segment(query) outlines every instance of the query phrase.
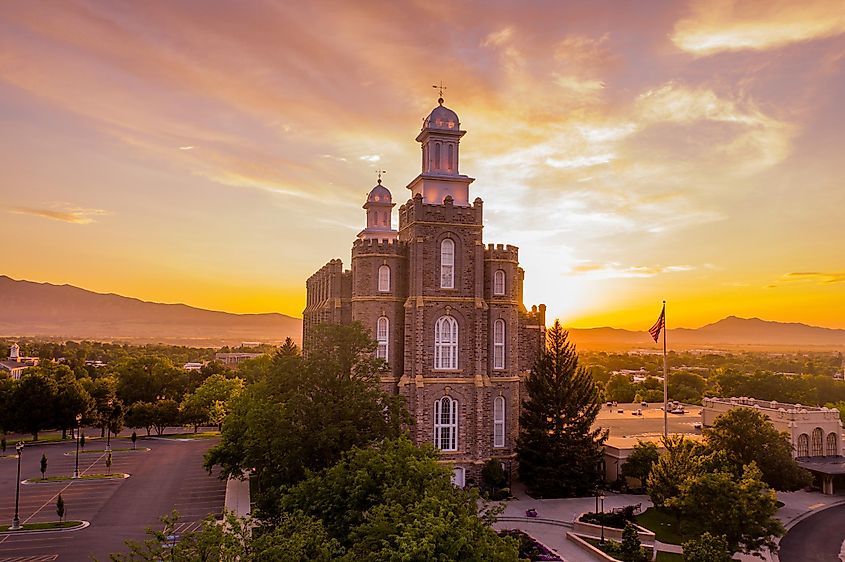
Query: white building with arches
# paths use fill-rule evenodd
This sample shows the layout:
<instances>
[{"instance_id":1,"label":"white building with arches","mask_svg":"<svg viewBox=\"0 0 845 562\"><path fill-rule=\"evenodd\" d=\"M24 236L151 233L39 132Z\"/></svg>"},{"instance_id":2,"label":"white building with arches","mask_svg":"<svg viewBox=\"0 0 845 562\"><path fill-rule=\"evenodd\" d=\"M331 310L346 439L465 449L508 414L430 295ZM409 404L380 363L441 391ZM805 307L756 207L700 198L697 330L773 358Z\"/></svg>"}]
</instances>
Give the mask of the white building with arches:
<instances>
[{"instance_id":1,"label":"white building with arches","mask_svg":"<svg viewBox=\"0 0 845 562\"><path fill-rule=\"evenodd\" d=\"M733 408L742 407L754 408L767 416L777 430L789 434L793 449L793 455L803 467L809 469L820 477L822 490L826 493L833 493L834 483L841 475L845 474L845 460L842 449L842 427L839 411L833 408L805 406L774 401L766 401L745 397L732 398L705 398L702 402L702 426L707 427L712 426L716 419Z\"/></svg>"}]
</instances>

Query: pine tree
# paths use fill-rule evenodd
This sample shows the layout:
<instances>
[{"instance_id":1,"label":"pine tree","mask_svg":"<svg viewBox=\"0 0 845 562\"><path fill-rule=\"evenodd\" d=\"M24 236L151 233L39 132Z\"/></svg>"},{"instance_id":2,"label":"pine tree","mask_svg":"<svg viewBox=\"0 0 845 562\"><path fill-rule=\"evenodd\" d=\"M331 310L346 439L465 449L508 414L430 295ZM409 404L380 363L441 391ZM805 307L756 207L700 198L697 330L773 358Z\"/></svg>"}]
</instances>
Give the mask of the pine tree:
<instances>
[{"instance_id":1,"label":"pine tree","mask_svg":"<svg viewBox=\"0 0 845 562\"><path fill-rule=\"evenodd\" d=\"M62 521L65 514L65 503L60 492L56 501L56 512L59 517L60 522Z\"/></svg>"},{"instance_id":2,"label":"pine tree","mask_svg":"<svg viewBox=\"0 0 845 562\"><path fill-rule=\"evenodd\" d=\"M601 407L597 389L589 373L579 365L574 345L568 341L568 334L557 320L547 334L546 348L537 360L525 383L527 394L520 416L520 434L517 445L520 478L532 494L544 497L563 497L581 495L591 492L599 477L599 468L602 457L602 446L607 437L606 431L591 428Z\"/></svg>"}]
</instances>

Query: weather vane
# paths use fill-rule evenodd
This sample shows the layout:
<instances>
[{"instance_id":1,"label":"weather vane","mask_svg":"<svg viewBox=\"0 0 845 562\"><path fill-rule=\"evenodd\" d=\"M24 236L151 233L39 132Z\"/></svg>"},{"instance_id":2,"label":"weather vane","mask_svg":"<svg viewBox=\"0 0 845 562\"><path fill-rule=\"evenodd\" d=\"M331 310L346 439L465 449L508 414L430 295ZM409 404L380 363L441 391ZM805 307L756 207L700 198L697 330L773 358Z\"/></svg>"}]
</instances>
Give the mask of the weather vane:
<instances>
[{"instance_id":1,"label":"weather vane","mask_svg":"<svg viewBox=\"0 0 845 562\"><path fill-rule=\"evenodd\" d=\"M384 170L377 170L378 181L378 185L381 185L382 181L382 174L386 174L387 172Z\"/></svg>"},{"instance_id":2,"label":"weather vane","mask_svg":"<svg viewBox=\"0 0 845 562\"><path fill-rule=\"evenodd\" d=\"M432 86L433 88L438 90L439 96L438 103L442 105L444 100L443 99L443 92L448 88L443 84L442 79L439 84L440 85L434 85Z\"/></svg>"}]
</instances>

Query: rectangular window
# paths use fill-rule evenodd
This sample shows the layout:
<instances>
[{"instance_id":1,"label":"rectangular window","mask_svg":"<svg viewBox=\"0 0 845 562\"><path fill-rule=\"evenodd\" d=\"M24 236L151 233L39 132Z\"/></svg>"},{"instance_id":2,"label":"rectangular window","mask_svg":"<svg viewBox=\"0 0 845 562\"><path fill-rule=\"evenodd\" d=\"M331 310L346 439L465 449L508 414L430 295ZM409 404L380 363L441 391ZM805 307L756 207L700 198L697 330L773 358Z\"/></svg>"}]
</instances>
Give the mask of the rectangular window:
<instances>
[{"instance_id":1,"label":"rectangular window","mask_svg":"<svg viewBox=\"0 0 845 562\"><path fill-rule=\"evenodd\" d=\"M441 243L440 261L441 267L441 288L454 288L454 255L455 247L454 242L450 239L444 239Z\"/></svg>"},{"instance_id":2,"label":"rectangular window","mask_svg":"<svg viewBox=\"0 0 845 562\"><path fill-rule=\"evenodd\" d=\"M505 446L505 401L504 397L500 396L495 398L494 403L494 447L500 448Z\"/></svg>"}]
</instances>

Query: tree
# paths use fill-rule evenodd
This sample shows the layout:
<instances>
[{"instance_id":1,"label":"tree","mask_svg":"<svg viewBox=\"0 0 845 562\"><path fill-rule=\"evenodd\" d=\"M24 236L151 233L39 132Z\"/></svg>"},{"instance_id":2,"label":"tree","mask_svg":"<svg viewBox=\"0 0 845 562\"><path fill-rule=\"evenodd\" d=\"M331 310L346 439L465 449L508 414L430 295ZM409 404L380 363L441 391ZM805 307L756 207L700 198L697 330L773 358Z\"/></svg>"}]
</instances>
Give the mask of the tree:
<instances>
[{"instance_id":1,"label":"tree","mask_svg":"<svg viewBox=\"0 0 845 562\"><path fill-rule=\"evenodd\" d=\"M55 420L54 405L58 390L56 382L50 376L36 370L24 374L14 389L12 403L15 414L14 415L15 429L33 434L33 440L37 441L39 432L52 426Z\"/></svg>"},{"instance_id":2,"label":"tree","mask_svg":"<svg viewBox=\"0 0 845 562\"><path fill-rule=\"evenodd\" d=\"M636 527L630 522L626 522L625 526L623 530L621 543L619 549L624 562L646 562L648 557L642 552L641 543Z\"/></svg>"},{"instance_id":3,"label":"tree","mask_svg":"<svg viewBox=\"0 0 845 562\"><path fill-rule=\"evenodd\" d=\"M704 532L699 536L682 544L684 562L732 562L732 553L729 549L726 537L723 535L714 535L708 532Z\"/></svg>"},{"instance_id":4,"label":"tree","mask_svg":"<svg viewBox=\"0 0 845 562\"><path fill-rule=\"evenodd\" d=\"M578 365L578 358L573 345L568 340L568 335L557 320L547 334L547 344L525 382L528 399L523 402L520 417L520 433L517 443L520 478L531 492L546 497L558 497L582 495L592 490L598 478L598 468L602 458L602 447L608 432L591 427L600 409L597 388L586 370Z\"/></svg>"},{"instance_id":5,"label":"tree","mask_svg":"<svg viewBox=\"0 0 845 562\"><path fill-rule=\"evenodd\" d=\"M707 471L687 479L681 484L679 496L669 500L669 505L680 510L684 517L697 523L700 528L716 535L724 535L731 553L739 550L748 554L760 553L763 549L772 550L776 548L776 539L784 534L783 524L774 516L778 508L775 492L762 481L762 474L755 463L745 466L741 479L737 480L728 466L721 470Z\"/></svg>"},{"instance_id":6,"label":"tree","mask_svg":"<svg viewBox=\"0 0 845 562\"><path fill-rule=\"evenodd\" d=\"M725 453L729 461L733 463L736 473L741 473L743 466L755 462L762 471L764 482L777 490L786 491L794 491L810 484L812 478L809 472L799 467L792 455L792 446L788 432L778 432L766 415L752 408L741 407L730 410L716 419L712 427L704 430L703 434L710 448Z\"/></svg>"},{"instance_id":7,"label":"tree","mask_svg":"<svg viewBox=\"0 0 845 562\"><path fill-rule=\"evenodd\" d=\"M42 456L40 460L40 471L42 475L42 480L45 479L48 464L48 460L46 456L46 453L42 453Z\"/></svg>"},{"instance_id":8,"label":"tree","mask_svg":"<svg viewBox=\"0 0 845 562\"><path fill-rule=\"evenodd\" d=\"M605 387L605 400L621 402L631 402L635 399L636 388L627 375L619 374L615 374L610 377Z\"/></svg>"},{"instance_id":9,"label":"tree","mask_svg":"<svg viewBox=\"0 0 845 562\"><path fill-rule=\"evenodd\" d=\"M105 464L108 471L108 474L111 474L112 460L112 452L107 450L107 454Z\"/></svg>"},{"instance_id":10,"label":"tree","mask_svg":"<svg viewBox=\"0 0 845 562\"><path fill-rule=\"evenodd\" d=\"M117 399L116 391L117 385L117 379L112 376L102 376L95 379L84 379L83 384L88 392L94 400L94 407L89 412L87 417L83 417L83 423L101 428L101 437L105 435L105 431L109 421L109 417L113 412L113 406Z\"/></svg>"},{"instance_id":11,"label":"tree","mask_svg":"<svg viewBox=\"0 0 845 562\"><path fill-rule=\"evenodd\" d=\"M55 421L62 430L62 439L66 438L68 428L73 428L76 424L76 416L81 413L85 418L94 407L94 400L82 384L76 379L76 375L66 366L62 366L66 371L57 379L57 392L55 410Z\"/></svg>"},{"instance_id":12,"label":"tree","mask_svg":"<svg viewBox=\"0 0 845 562\"><path fill-rule=\"evenodd\" d=\"M162 435L167 427L176 426L179 422L179 405L175 400L169 399L156 401L152 406L151 411L151 420L156 431L157 435Z\"/></svg>"},{"instance_id":13,"label":"tree","mask_svg":"<svg viewBox=\"0 0 845 562\"><path fill-rule=\"evenodd\" d=\"M147 437L149 436L152 428L155 424L155 405L148 402L135 402L129 409L126 416L126 425L131 428L142 428L146 430Z\"/></svg>"},{"instance_id":14,"label":"tree","mask_svg":"<svg viewBox=\"0 0 845 562\"><path fill-rule=\"evenodd\" d=\"M689 439L682 436L669 436L663 439L664 451L652 466L647 481L647 489L649 497L656 507L666 507L668 501L680 495L680 487L683 481L698 474L702 469L701 457L704 453L702 446Z\"/></svg>"},{"instance_id":15,"label":"tree","mask_svg":"<svg viewBox=\"0 0 845 562\"><path fill-rule=\"evenodd\" d=\"M142 355L124 359L114 365L113 370L117 378L117 394L123 402L130 405L140 401L153 402L162 398L180 399L186 388L187 376L184 370L176 367L169 358L158 355Z\"/></svg>"},{"instance_id":16,"label":"tree","mask_svg":"<svg viewBox=\"0 0 845 562\"><path fill-rule=\"evenodd\" d=\"M134 451L136 448L137 434L135 431L133 431L130 438L132 443L132 447Z\"/></svg>"},{"instance_id":17,"label":"tree","mask_svg":"<svg viewBox=\"0 0 845 562\"><path fill-rule=\"evenodd\" d=\"M234 398L240 395L244 387L244 381L239 378L227 378L221 374L215 374L210 376L192 393L186 395L180 407L184 422L194 426L194 431L197 432L198 426L211 423L220 427L228 411L227 404Z\"/></svg>"},{"instance_id":18,"label":"tree","mask_svg":"<svg viewBox=\"0 0 845 562\"><path fill-rule=\"evenodd\" d=\"M81 433L80 436L79 440L80 442L80 446L83 450L84 452L85 444L85 437L84 433Z\"/></svg>"},{"instance_id":19,"label":"tree","mask_svg":"<svg viewBox=\"0 0 845 562\"><path fill-rule=\"evenodd\" d=\"M65 514L65 503L60 492L56 501L56 512L59 518L60 523L63 519Z\"/></svg>"},{"instance_id":20,"label":"tree","mask_svg":"<svg viewBox=\"0 0 845 562\"><path fill-rule=\"evenodd\" d=\"M517 560L517 546L512 540L499 538L483 519L478 517L477 493L456 488L450 483L450 470L437 462L437 454L431 446L417 447L404 435L397 439L386 440L364 449L353 448L334 466L301 482L280 500L284 513L300 512L320 520L329 535L349 550L349 560Z\"/></svg>"},{"instance_id":21,"label":"tree","mask_svg":"<svg viewBox=\"0 0 845 562\"><path fill-rule=\"evenodd\" d=\"M669 398L686 403L700 404L704 392L707 386L706 380L698 374L682 371L670 373L668 381Z\"/></svg>"},{"instance_id":22,"label":"tree","mask_svg":"<svg viewBox=\"0 0 845 562\"><path fill-rule=\"evenodd\" d=\"M656 444L652 442L648 442L638 441L633 450L621 467L623 476L638 479L641 487L645 488L654 463L658 461L660 455Z\"/></svg>"},{"instance_id":23,"label":"tree","mask_svg":"<svg viewBox=\"0 0 845 562\"><path fill-rule=\"evenodd\" d=\"M829 408L835 409L839 411L840 421L845 425L845 401L839 401L837 402L829 402L824 405Z\"/></svg>"},{"instance_id":24,"label":"tree","mask_svg":"<svg viewBox=\"0 0 845 562\"><path fill-rule=\"evenodd\" d=\"M359 323L349 325L319 325L315 331L308 359L294 357L275 363L266 380L252 385L231 403L232 410L223 426L220 443L206 454L205 465L209 470L216 465L221 466L221 477L240 477L245 469L253 469L259 488L256 498L259 511L270 518L278 515L278 498L282 487L298 483L310 471L318 471L337 463L344 451L388 437L398 436L408 418L403 399L379 390L379 363L372 356L375 345Z\"/></svg>"}]
</instances>

